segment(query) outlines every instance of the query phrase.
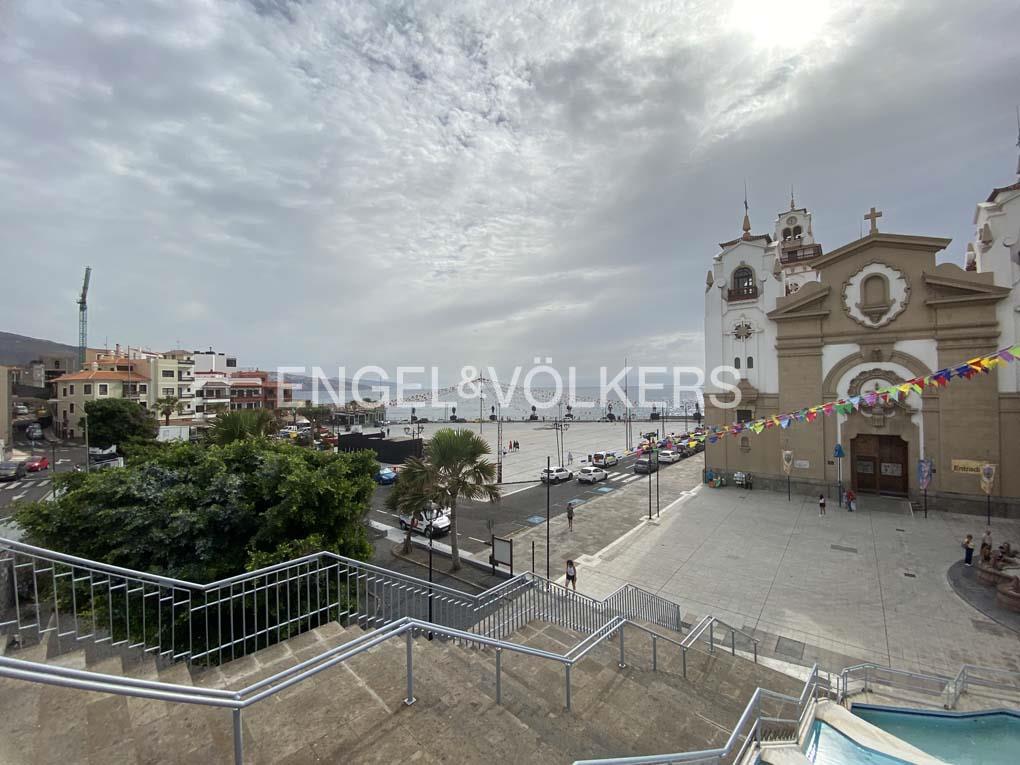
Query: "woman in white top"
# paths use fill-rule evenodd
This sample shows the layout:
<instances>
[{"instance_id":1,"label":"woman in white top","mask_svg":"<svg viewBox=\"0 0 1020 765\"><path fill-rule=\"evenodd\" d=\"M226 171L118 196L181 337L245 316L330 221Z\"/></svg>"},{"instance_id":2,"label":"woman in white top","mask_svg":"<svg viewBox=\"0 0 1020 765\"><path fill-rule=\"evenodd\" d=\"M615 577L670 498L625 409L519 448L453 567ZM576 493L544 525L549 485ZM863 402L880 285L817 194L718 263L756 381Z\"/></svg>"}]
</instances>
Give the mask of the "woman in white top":
<instances>
[{"instance_id":1,"label":"woman in white top","mask_svg":"<svg viewBox=\"0 0 1020 765\"><path fill-rule=\"evenodd\" d=\"M566 578L567 586L572 586L576 592L576 581L577 575L573 560L567 560L566 565Z\"/></svg>"}]
</instances>

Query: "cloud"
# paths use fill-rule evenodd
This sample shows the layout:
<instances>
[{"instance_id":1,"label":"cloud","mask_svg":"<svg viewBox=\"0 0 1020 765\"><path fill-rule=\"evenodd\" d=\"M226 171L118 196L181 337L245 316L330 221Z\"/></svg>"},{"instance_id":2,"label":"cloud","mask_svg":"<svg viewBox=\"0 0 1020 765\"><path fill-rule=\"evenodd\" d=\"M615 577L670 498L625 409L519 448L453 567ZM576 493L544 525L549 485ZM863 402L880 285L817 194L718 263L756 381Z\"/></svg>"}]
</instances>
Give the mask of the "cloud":
<instances>
[{"instance_id":1,"label":"cloud","mask_svg":"<svg viewBox=\"0 0 1020 765\"><path fill-rule=\"evenodd\" d=\"M1018 99L1017 7L1004 3L735 2L728 11L706 1L655 7L642 3L377 3L324 0L133 0L52 0L4 5L0 43L0 223L5 261L43 279L35 290L12 278L0 285L0 318L5 329L71 342L77 329L74 301L46 296L75 294L85 264L93 265L91 337L151 347L214 345L253 365L503 365L528 364L535 355L593 370L610 360L652 364L686 363L700 354L704 275L718 242L739 234L744 180L749 182L754 230L767 232L792 183L815 214L815 234L829 250L856 236L862 211L878 203L896 231L954 236L953 250L962 253L974 202L1011 177L1011 107Z\"/></svg>"}]
</instances>

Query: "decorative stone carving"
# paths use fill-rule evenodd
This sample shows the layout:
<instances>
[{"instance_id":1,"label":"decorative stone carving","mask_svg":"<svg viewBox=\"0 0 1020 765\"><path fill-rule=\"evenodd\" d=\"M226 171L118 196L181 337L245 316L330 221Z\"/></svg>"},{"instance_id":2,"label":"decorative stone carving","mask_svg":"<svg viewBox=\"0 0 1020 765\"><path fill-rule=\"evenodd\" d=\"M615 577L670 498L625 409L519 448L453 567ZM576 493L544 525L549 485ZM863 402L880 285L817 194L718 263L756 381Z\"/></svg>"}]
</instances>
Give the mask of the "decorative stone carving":
<instances>
[{"instance_id":1,"label":"decorative stone carving","mask_svg":"<svg viewBox=\"0 0 1020 765\"><path fill-rule=\"evenodd\" d=\"M898 375L888 370L876 368L861 372L852 379L848 386L848 396L862 396L880 389L900 384L905 381ZM890 396L886 402L880 398L872 405L868 405L862 402L859 407L859 412L870 420L871 425L876 428L883 428L887 418L895 416L900 411L909 411L909 407Z\"/></svg>"},{"instance_id":2,"label":"decorative stone carving","mask_svg":"<svg viewBox=\"0 0 1020 765\"><path fill-rule=\"evenodd\" d=\"M734 338L740 340L746 340L750 338L754 331L753 327L749 321L743 320L735 325L733 332Z\"/></svg>"},{"instance_id":3,"label":"decorative stone carving","mask_svg":"<svg viewBox=\"0 0 1020 765\"><path fill-rule=\"evenodd\" d=\"M847 280L843 286L843 307L848 316L861 325L869 329L875 329L888 325L907 307L910 294L910 285L906 275L897 269L879 261L872 261L864 266Z\"/></svg>"}]
</instances>

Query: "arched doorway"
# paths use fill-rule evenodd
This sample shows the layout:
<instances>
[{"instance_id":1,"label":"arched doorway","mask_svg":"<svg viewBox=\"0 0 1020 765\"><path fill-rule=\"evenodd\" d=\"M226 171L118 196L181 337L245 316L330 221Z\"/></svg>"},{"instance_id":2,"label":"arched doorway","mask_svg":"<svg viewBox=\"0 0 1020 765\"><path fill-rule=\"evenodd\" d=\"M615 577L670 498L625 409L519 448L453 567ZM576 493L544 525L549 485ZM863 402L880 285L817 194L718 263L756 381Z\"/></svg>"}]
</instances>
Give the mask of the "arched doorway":
<instances>
[{"instance_id":1,"label":"arched doorway","mask_svg":"<svg viewBox=\"0 0 1020 765\"><path fill-rule=\"evenodd\" d=\"M893 435L859 434L851 440L851 478L854 489L859 492L904 495L908 494L908 442L899 436Z\"/></svg>"}]
</instances>

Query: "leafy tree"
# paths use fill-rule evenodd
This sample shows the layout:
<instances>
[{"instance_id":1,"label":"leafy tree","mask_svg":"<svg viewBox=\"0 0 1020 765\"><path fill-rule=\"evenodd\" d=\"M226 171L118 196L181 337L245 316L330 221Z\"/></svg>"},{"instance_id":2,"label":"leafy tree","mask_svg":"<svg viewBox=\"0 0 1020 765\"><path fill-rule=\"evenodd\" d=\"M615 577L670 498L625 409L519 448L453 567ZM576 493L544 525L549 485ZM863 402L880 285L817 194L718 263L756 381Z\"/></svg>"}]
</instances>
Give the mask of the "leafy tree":
<instances>
[{"instance_id":1,"label":"leafy tree","mask_svg":"<svg viewBox=\"0 0 1020 765\"><path fill-rule=\"evenodd\" d=\"M138 452L123 469L67 474L60 482L67 490L54 501L23 504L14 515L32 543L116 565L199 582L214 580L313 551L325 550L365 560L371 553L363 523L374 488L375 457L369 452L326 454L265 440L245 439L223 446L177 442Z\"/></svg>"},{"instance_id":2,"label":"leafy tree","mask_svg":"<svg viewBox=\"0 0 1020 765\"><path fill-rule=\"evenodd\" d=\"M156 419L136 402L127 399L109 398L90 401L85 404L85 408L90 446L105 448L115 445L141 440L154 440L156 433Z\"/></svg>"},{"instance_id":3,"label":"leafy tree","mask_svg":"<svg viewBox=\"0 0 1020 765\"><path fill-rule=\"evenodd\" d=\"M275 418L269 410L261 409L249 409L232 411L219 415L214 422L208 433L208 440L215 444L224 445L237 441L250 438L263 438L277 431L277 423Z\"/></svg>"},{"instance_id":4,"label":"leafy tree","mask_svg":"<svg viewBox=\"0 0 1020 765\"><path fill-rule=\"evenodd\" d=\"M310 422L314 429L321 424L329 421L332 416L332 410L329 406L323 405L318 405L314 406L307 406L301 409L300 413Z\"/></svg>"},{"instance_id":5,"label":"leafy tree","mask_svg":"<svg viewBox=\"0 0 1020 765\"><path fill-rule=\"evenodd\" d=\"M424 460L410 459L401 471L400 482L406 482L407 486L403 501L410 507L422 507L427 501L437 501L441 507L448 507L450 511L451 566L454 571L461 568L457 535L457 499L487 499L494 502L500 495L500 488L495 484L496 466L484 457L491 453L488 443L472 431L446 429L436 431L426 447Z\"/></svg>"},{"instance_id":6,"label":"leafy tree","mask_svg":"<svg viewBox=\"0 0 1020 765\"><path fill-rule=\"evenodd\" d=\"M429 501L435 501L436 493L431 485L424 483L430 472L423 466L416 465L422 461L416 458L410 458L401 471L399 480L393 485L384 502L385 506L392 512L403 514L415 518L421 518L425 503ZM404 554L410 554L412 547L412 530L409 525L405 532L403 547ZM416 466L409 473L405 474L408 465Z\"/></svg>"},{"instance_id":7,"label":"leafy tree","mask_svg":"<svg viewBox=\"0 0 1020 765\"><path fill-rule=\"evenodd\" d=\"M168 427L169 423L170 415L177 411L180 403L179 399L173 396L168 396L159 399L157 402L157 407L159 412L165 419L165 423Z\"/></svg>"}]
</instances>

